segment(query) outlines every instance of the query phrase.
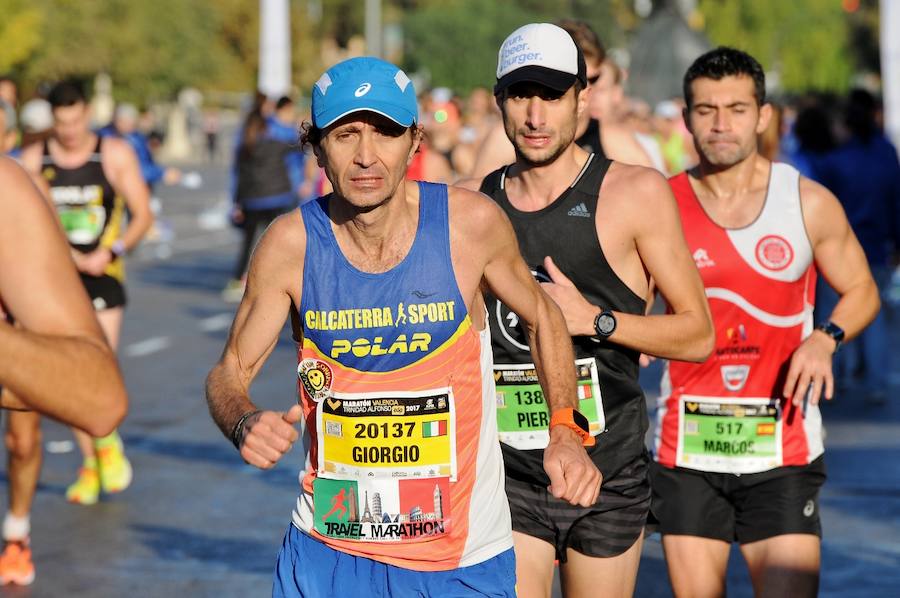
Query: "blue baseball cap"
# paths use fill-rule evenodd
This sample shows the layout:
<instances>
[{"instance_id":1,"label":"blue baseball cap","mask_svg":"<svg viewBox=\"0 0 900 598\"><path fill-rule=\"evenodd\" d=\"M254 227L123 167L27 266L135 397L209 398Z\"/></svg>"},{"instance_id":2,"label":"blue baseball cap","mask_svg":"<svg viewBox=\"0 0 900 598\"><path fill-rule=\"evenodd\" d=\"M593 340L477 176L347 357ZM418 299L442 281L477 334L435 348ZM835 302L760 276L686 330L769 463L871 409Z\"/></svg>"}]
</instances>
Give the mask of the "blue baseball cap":
<instances>
[{"instance_id":1,"label":"blue baseball cap","mask_svg":"<svg viewBox=\"0 0 900 598\"><path fill-rule=\"evenodd\" d=\"M375 57L359 57L346 60L328 69L312 88L312 120L315 127L324 129L346 115L362 111L368 111L380 114L405 127L411 126L418 121L418 106L414 87L408 76L395 65Z\"/></svg>"}]
</instances>

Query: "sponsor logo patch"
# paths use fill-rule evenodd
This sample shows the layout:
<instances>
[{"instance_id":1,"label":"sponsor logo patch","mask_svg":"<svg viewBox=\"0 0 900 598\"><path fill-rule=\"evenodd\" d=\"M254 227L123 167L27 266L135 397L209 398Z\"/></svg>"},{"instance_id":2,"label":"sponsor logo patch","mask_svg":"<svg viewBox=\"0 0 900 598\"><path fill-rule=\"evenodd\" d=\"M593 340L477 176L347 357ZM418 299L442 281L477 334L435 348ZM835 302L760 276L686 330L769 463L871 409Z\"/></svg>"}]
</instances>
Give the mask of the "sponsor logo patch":
<instances>
[{"instance_id":1,"label":"sponsor logo patch","mask_svg":"<svg viewBox=\"0 0 900 598\"><path fill-rule=\"evenodd\" d=\"M792 262L794 257L794 252L789 242L785 239L777 235L769 235L762 238L757 244L755 254L758 261L762 266L770 270L777 271L783 270L789 266Z\"/></svg>"},{"instance_id":2,"label":"sponsor logo patch","mask_svg":"<svg viewBox=\"0 0 900 598\"><path fill-rule=\"evenodd\" d=\"M313 401L320 401L329 396L333 380L333 374L329 365L322 361L308 358L300 362L297 369L298 377L307 393Z\"/></svg>"},{"instance_id":3,"label":"sponsor logo patch","mask_svg":"<svg viewBox=\"0 0 900 598\"><path fill-rule=\"evenodd\" d=\"M727 366L721 366L721 374L724 386L730 391L735 392L740 391L745 385L749 376L750 365L729 365Z\"/></svg>"}]
</instances>

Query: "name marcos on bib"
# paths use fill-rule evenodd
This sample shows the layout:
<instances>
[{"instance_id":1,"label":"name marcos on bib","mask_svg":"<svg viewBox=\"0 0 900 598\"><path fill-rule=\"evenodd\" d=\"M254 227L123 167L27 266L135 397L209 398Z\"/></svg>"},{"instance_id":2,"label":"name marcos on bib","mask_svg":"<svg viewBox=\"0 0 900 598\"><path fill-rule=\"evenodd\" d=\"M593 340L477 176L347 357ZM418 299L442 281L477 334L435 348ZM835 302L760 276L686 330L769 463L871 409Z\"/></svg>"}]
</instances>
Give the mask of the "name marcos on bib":
<instances>
[{"instance_id":1,"label":"name marcos on bib","mask_svg":"<svg viewBox=\"0 0 900 598\"><path fill-rule=\"evenodd\" d=\"M679 429L676 460L676 465L700 471L726 473L757 473L778 467L783 463L781 442L782 426L781 413L778 400L765 399L686 396L681 397L679 404Z\"/></svg>"}]
</instances>

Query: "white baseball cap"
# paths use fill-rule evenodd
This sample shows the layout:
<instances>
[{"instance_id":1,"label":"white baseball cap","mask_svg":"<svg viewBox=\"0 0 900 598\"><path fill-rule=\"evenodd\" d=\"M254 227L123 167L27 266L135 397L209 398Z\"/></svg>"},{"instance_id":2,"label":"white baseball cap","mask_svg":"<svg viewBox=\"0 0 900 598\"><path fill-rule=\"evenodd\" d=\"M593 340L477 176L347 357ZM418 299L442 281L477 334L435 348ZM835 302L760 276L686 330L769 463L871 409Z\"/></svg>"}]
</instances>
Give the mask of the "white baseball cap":
<instances>
[{"instance_id":1,"label":"white baseball cap","mask_svg":"<svg viewBox=\"0 0 900 598\"><path fill-rule=\"evenodd\" d=\"M30 100L23 105L20 114L20 121L23 128L26 132L32 132L36 133L45 131L49 129L53 126L53 118L51 105L48 101L38 98Z\"/></svg>"},{"instance_id":2,"label":"white baseball cap","mask_svg":"<svg viewBox=\"0 0 900 598\"><path fill-rule=\"evenodd\" d=\"M497 94L513 84L525 81L535 82L557 91L565 92L579 80L586 86L586 66L583 54L567 31L557 26L547 23L534 23L520 27L508 36L501 46L498 54L497 77L494 93Z\"/></svg>"}]
</instances>

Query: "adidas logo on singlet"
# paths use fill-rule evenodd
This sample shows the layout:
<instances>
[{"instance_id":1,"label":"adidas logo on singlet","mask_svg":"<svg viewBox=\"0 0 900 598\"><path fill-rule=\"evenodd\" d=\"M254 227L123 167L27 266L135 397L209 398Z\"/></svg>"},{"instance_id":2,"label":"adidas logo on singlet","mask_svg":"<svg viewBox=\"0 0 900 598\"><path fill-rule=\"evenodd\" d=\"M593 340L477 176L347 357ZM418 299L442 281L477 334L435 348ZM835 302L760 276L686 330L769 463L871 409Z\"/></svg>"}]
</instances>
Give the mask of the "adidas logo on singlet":
<instances>
[{"instance_id":1,"label":"adidas logo on singlet","mask_svg":"<svg viewBox=\"0 0 900 598\"><path fill-rule=\"evenodd\" d=\"M569 210L568 213L569 216L575 216L579 217L590 218L591 214L588 210L584 202L582 202Z\"/></svg>"}]
</instances>

